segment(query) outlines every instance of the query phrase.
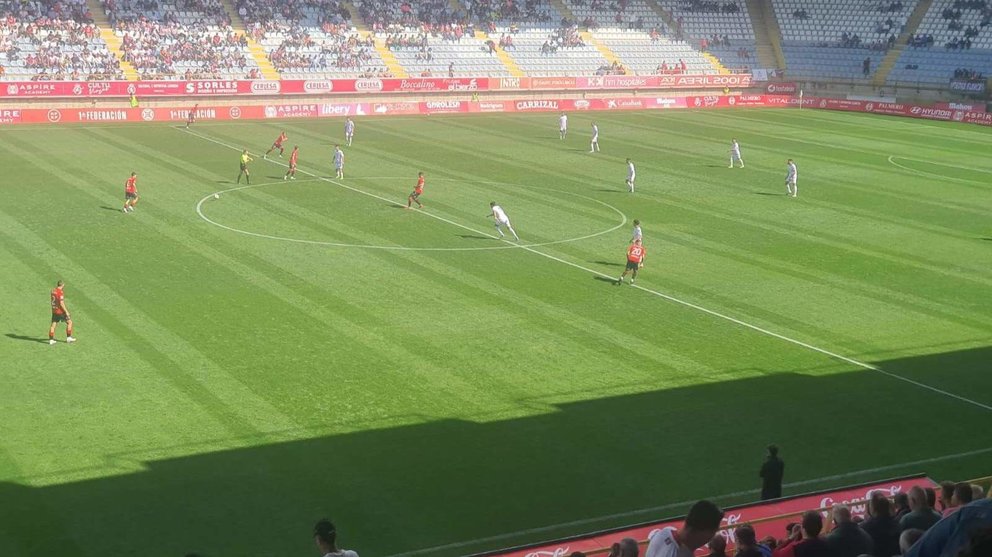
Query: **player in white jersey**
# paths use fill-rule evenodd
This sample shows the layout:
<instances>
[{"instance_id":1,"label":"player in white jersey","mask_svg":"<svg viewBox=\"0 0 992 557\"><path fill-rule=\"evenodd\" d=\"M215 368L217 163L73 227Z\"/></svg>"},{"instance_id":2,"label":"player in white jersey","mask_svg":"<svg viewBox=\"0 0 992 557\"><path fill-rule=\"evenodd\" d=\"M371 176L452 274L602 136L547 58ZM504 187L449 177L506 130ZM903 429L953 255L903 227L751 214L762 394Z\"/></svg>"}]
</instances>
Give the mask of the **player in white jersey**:
<instances>
[{"instance_id":1,"label":"player in white jersey","mask_svg":"<svg viewBox=\"0 0 992 557\"><path fill-rule=\"evenodd\" d=\"M634 193L634 185L636 174L635 166L630 158L626 159L627 169L627 176L625 182L630 193Z\"/></svg>"},{"instance_id":2,"label":"player in white jersey","mask_svg":"<svg viewBox=\"0 0 992 557\"><path fill-rule=\"evenodd\" d=\"M798 193L797 179L798 173L796 165L792 159L788 159L787 164L787 174L786 179L787 195L793 197L797 197Z\"/></svg>"},{"instance_id":3,"label":"player in white jersey","mask_svg":"<svg viewBox=\"0 0 992 557\"><path fill-rule=\"evenodd\" d=\"M338 179L344 179L344 170L343 172L345 155L341 149L340 145L335 145L334 158L334 162L336 173L335 177Z\"/></svg>"},{"instance_id":4,"label":"player in white jersey","mask_svg":"<svg viewBox=\"0 0 992 557\"><path fill-rule=\"evenodd\" d=\"M346 120L344 129L346 141L348 146L351 146L353 140L355 125L350 116Z\"/></svg>"},{"instance_id":5,"label":"player in white jersey","mask_svg":"<svg viewBox=\"0 0 992 557\"><path fill-rule=\"evenodd\" d=\"M565 139L567 132L568 117L563 111L560 115L559 119L560 139L563 140Z\"/></svg>"},{"instance_id":6,"label":"player in white jersey","mask_svg":"<svg viewBox=\"0 0 992 557\"><path fill-rule=\"evenodd\" d=\"M592 124L592 136L591 140L590 153L596 152L600 151L598 140L599 129L597 125L594 121Z\"/></svg>"},{"instance_id":7,"label":"player in white jersey","mask_svg":"<svg viewBox=\"0 0 992 557\"><path fill-rule=\"evenodd\" d=\"M639 240L643 240L642 230L641 228L640 221L636 218L633 222L632 237L629 243L633 243Z\"/></svg>"},{"instance_id":8,"label":"player in white jersey","mask_svg":"<svg viewBox=\"0 0 992 557\"><path fill-rule=\"evenodd\" d=\"M503 238L504 234L501 227L505 227L512 234L516 241L519 241L519 238L512 227L508 217L503 209L494 201L490 203L491 212L490 216L495 219L495 227L500 237Z\"/></svg>"},{"instance_id":9,"label":"player in white jersey","mask_svg":"<svg viewBox=\"0 0 992 557\"><path fill-rule=\"evenodd\" d=\"M730 163L729 168L734 168L735 162L739 162L742 169L744 166L744 162L741 156L739 143L736 139L732 139L732 143L730 151Z\"/></svg>"}]
</instances>

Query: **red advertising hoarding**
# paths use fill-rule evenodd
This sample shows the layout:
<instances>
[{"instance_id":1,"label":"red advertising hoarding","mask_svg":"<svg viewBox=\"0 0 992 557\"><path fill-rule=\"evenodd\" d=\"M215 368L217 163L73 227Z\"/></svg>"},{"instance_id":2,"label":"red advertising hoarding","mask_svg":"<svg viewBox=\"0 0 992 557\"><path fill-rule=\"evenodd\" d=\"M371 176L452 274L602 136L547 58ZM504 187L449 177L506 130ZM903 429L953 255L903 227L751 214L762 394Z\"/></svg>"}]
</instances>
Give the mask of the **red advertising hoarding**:
<instances>
[{"instance_id":1,"label":"red advertising hoarding","mask_svg":"<svg viewBox=\"0 0 992 557\"><path fill-rule=\"evenodd\" d=\"M780 538L784 537L787 524L801 521L795 516L777 517L817 509L826 510L836 504L848 504L855 516L863 516L866 511L866 503L873 492L880 491L890 497L898 492L907 493L913 486L934 487L935 483L927 477L911 477L835 491L814 494L726 509L720 534L728 538L728 543L733 544L733 530L737 525L749 523L754 526L758 539L770 535ZM679 519L642 525L623 530L618 530L560 542L492 554L492 557L536 557L567 556L576 551L589 552L605 548L624 537L630 537L643 542L655 531L671 526L680 527L683 520ZM704 545L700 553L709 551Z\"/></svg>"},{"instance_id":2,"label":"red advertising hoarding","mask_svg":"<svg viewBox=\"0 0 992 557\"><path fill-rule=\"evenodd\" d=\"M792 96L743 94L739 95L701 95L674 97L646 96L623 96L589 99L535 99L470 101L442 99L426 101L354 102L329 101L325 102L291 102L228 106L199 106L196 113L197 120L218 120L343 117L348 116L422 115L439 114L529 112L697 109L748 107L798 107L800 100ZM0 126L18 124L63 123L153 122L185 121L190 107L173 106L152 108L122 108L0 109ZM803 108L828 109L971 123L992 126L992 114L979 110L965 110L959 108L807 97L802 99Z\"/></svg>"},{"instance_id":3,"label":"red advertising hoarding","mask_svg":"<svg viewBox=\"0 0 992 557\"><path fill-rule=\"evenodd\" d=\"M86 82L48 81L0 82L0 98L102 98L129 97L132 93L140 98L161 96L192 97L327 94L430 93L463 92L468 93L493 90L546 90L667 88L676 89L699 88L748 87L751 83L751 76L747 74L726 75L552 77L454 78L378 78L287 80L206 80L184 81L90 81Z\"/></svg>"}]
</instances>

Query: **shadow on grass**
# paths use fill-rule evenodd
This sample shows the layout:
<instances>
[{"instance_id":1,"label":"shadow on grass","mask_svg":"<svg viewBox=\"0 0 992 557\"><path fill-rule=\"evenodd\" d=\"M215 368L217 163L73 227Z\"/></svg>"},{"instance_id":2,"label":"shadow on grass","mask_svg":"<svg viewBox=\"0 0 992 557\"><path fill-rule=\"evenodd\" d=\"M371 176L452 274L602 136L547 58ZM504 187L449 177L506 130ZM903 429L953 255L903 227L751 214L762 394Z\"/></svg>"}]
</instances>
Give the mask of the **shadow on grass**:
<instances>
[{"instance_id":1,"label":"shadow on grass","mask_svg":"<svg viewBox=\"0 0 992 557\"><path fill-rule=\"evenodd\" d=\"M609 193L623 193L628 194L629 192L625 190L600 188L601 189L595 189L594 191L604 192Z\"/></svg>"},{"instance_id":2,"label":"shadow on grass","mask_svg":"<svg viewBox=\"0 0 992 557\"><path fill-rule=\"evenodd\" d=\"M46 344L50 341L47 337L37 337L24 335L20 335L12 333L9 333L4 336L16 340L34 342Z\"/></svg>"},{"instance_id":3,"label":"shadow on grass","mask_svg":"<svg viewBox=\"0 0 992 557\"><path fill-rule=\"evenodd\" d=\"M756 194L754 195L773 196L787 196L787 194L778 194L770 192L757 191L752 193Z\"/></svg>"},{"instance_id":4,"label":"shadow on grass","mask_svg":"<svg viewBox=\"0 0 992 557\"><path fill-rule=\"evenodd\" d=\"M495 240L495 238L484 236L469 234L460 234L459 237L464 239L483 240Z\"/></svg>"},{"instance_id":5,"label":"shadow on grass","mask_svg":"<svg viewBox=\"0 0 992 557\"><path fill-rule=\"evenodd\" d=\"M176 454L166 459L139 451L100 455L98 459L76 464L67 460L30 480L30 469L3 468L10 480L0 482L0 546L8 555L78 557L100 555L181 555L194 551L206 556L313 555L311 525L325 515L338 525L340 545L368 555L387 555L492 536L497 538L429 552L432 556L460 555L685 513L681 506L653 512L629 512L702 497L715 497L723 505L743 498L720 499L718 495L746 490L747 501L757 497L758 473L766 443L777 442L788 465L786 483L884 466L877 470L786 490L788 494L923 471L939 464L898 466L902 463L992 446L989 411L893 378L810 354L804 369L724 368L691 382L703 369L681 370L674 360L662 371L645 362L636 382L621 387L635 394L607 395L593 389L529 398L525 388L511 404L523 417L492 415L434 418L411 397L412 415L390 417L418 423L376 428L348 423L349 433L326 434L327 429L343 425L333 413L314 412L312 421L292 430L219 440L241 448L217 450L214 445L168 445L166 440L186 438L187 432L157 431L158 442L140 444L153 454ZM989 404L992 351L989 347L874 363L889 372ZM938 469L965 478L988 474L987 454ZM334 385L318 385L313 394L333 401ZM96 475L94 479L57 483L55 478ZM106 434L125 435L116 424L106 424ZM664 387L664 377L678 377L681 386ZM940 433L941 448L921 441ZM99 424L78 434L100 435ZM665 331L657 331L657 342L665 343ZM527 374L539 382L542 369ZM367 370L386 377L389 370ZM7 443L7 455L19 448Z\"/></svg>"},{"instance_id":6,"label":"shadow on grass","mask_svg":"<svg viewBox=\"0 0 992 557\"><path fill-rule=\"evenodd\" d=\"M100 208L104 210L112 211L117 212L122 212L122 207L118 207L116 208L108 206L101 206Z\"/></svg>"},{"instance_id":7,"label":"shadow on grass","mask_svg":"<svg viewBox=\"0 0 992 557\"><path fill-rule=\"evenodd\" d=\"M626 265L623 263L611 262L599 260L591 262L597 264L601 265L619 267L623 267Z\"/></svg>"}]
</instances>

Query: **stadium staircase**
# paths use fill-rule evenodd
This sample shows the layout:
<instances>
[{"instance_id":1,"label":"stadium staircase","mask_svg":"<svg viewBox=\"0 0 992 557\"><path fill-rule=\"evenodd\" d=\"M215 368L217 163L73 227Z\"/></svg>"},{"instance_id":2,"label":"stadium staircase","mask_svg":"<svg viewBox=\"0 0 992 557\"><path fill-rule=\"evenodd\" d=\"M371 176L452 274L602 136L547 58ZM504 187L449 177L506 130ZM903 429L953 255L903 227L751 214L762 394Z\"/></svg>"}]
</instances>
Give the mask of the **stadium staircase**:
<instances>
[{"instance_id":1,"label":"stadium staircase","mask_svg":"<svg viewBox=\"0 0 992 557\"><path fill-rule=\"evenodd\" d=\"M664 9L654 0L645 0L647 5L665 24L673 33L676 28L677 24L671 13ZM723 65L716 56L706 52L699 52L703 57L709 61L720 74L729 74L733 73Z\"/></svg>"},{"instance_id":2,"label":"stadium staircase","mask_svg":"<svg viewBox=\"0 0 992 557\"><path fill-rule=\"evenodd\" d=\"M221 0L222 5L231 21L231 25L236 34L246 36L249 51L259 67L262 78L268 80L276 80L280 79L280 75L269 59L268 54L264 47L257 42L251 35L247 33L245 22L239 13L233 0Z\"/></svg>"},{"instance_id":3,"label":"stadium staircase","mask_svg":"<svg viewBox=\"0 0 992 557\"><path fill-rule=\"evenodd\" d=\"M763 0L746 0L746 4L752 23L755 36L756 52L761 67L768 69L785 69L785 60L781 45L782 33L770 2Z\"/></svg>"},{"instance_id":4,"label":"stadium staircase","mask_svg":"<svg viewBox=\"0 0 992 557\"><path fill-rule=\"evenodd\" d=\"M505 67L512 77L523 77L527 75L517 64L515 60L502 48L497 48L496 52L496 56ZM492 38L489 35L482 31L477 29L474 36L478 40L484 42ZM457 0L452 1L457 2Z\"/></svg>"},{"instance_id":5,"label":"stadium staircase","mask_svg":"<svg viewBox=\"0 0 992 557\"><path fill-rule=\"evenodd\" d=\"M932 0L921 0L916 7L910 16L903 30L897 38L894 47L889 49L886 55L879 64L873 77L872 84L877 87L884 86L892 70L903 51L906 47L909 37L915 34L934 1Z\"/></svg>"},{"instance_id":6,"label":"stadium staircase","mask_svg":"<svg viewBox=\"0 0 992 557\"><path fill-rule=\"evenodd\" d=\"M400 63L392 51L387 48L385 44L385 40L377 37L373 37L373 43L376 50L390 74L396 77L403 78L409 77L404 67ZM345 1L341 5L347 10L351 17L352 24L358 31L360 37L366 39L371 33L368 28L367 24L361 16L358 9L350 2Z\"/></svg>"},{"instance_id":7,"label":"stadium staircase","mask_svg":"<svg viewBox=\"0 0 992 557\"><path fill-rule=\"evenodd\" d=\"M585 31L580 31L579 35L584 43L595 47L603 57L610 64L617 63L622 65L623 63L621 59L606 45L600 42L587 30Z\"/></svg>"},{"instance_id":8,"label":"stadium staircase","mask_svg":"<svg viewBox=\"0 0 992 557\"><path fill-rule=\"evenodd\" d=\"M623 64L622 60L606 45L597 40L590 31L586 30L578 33L584 43L596 48L606 61L610 64L616 63ZM550 0L550 4L565 18L571 22L578 24L578 19L570 9L560 0Z\"/></svg>"},{"instance_id":9,"label":"stadium staircase","mask_svg":"<svg viewBox=\"0 0 992 557\"><path fill-rule=\"evenodd\" d=\"M87 7L92 15L94 22L98 27L100 31L100 35L106 44L108 49L115 57L118 60L126 80L131 81L135 81L139 79L139 74L133 65L129 62L124 60L124 56L121 49L122 45L122 39L115 34L104 9L99 0L87 0Z\"/></svg>"}]
</instances>

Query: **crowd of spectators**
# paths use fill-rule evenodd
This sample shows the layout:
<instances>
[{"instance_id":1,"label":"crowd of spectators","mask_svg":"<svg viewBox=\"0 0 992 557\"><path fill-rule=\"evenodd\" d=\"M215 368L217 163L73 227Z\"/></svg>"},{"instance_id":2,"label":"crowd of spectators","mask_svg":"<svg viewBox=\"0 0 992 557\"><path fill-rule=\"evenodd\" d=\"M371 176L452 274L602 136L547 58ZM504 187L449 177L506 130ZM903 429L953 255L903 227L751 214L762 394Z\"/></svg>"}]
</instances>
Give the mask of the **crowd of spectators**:
<instances>
[{"instance_id":1,"label":"crowd of spectators","mask_svg":"<svg viewBox=\"0 0 992 557\"><path fill-rule=\"evenodd\" d=\"M573 24L569 24L558 28L549 35L540 48L542 55L554 55L561 49L566 49L577 48L586 46L578 31L578 27Z\"/></svg>"},{"instance_id":2,"label":"crowd of spectators","mask_svg":"<svg viewBox=\"0 0 992 557\"><path fill-rule=\"evenodd\" d=\"M540 9L542 0L472 0L467 9L469 17L487 25L494 24L498 22L525 23L549 23L553 21L549 12Z\"/></svg>"},{"instance_id":3,"label":"crowd of spectators","mask_svg":"<svg viewBox=\"0 0 992 557\"><path fill-rule=\"evenodd\" d=\"M171 0L167 2L156 0L102 0L113 29L121 38L123 59L133 65L143 79L209 79L258 77L257 66L248 49L247 38L233 31L230 18L220 0Z\"/></svg>"},{"instance_id":4,"label":"crowd of spectators","mask_svg":"<svg viewBox=\"0 0 992 557\"><path fill-rule=\"evenodd\" d=\"M0 3L0 53L9 65L25 68L33 80L77 80L118 79L122 77L119 63L100 38L99 30L95 25L85 0L40 0L25 2L7 0Z\"/></svg>"},{"instance_id":5,"label":"crowd of spectators","mask_svg":"<svg viewBox=\"0 0 992 557\"><path fill-rule=\"evenodd\" d=\"M681 527L653 531L643 552L646 557L663 557L691 555L705 546L709 550L707 557L879 557L935 557L949 555L964 557L985 557L992 554L992 500L980 486L962 482L943 482L938 490L913 486L908 493L898 493L890 498L880 491L872 492L867 502L865 516L858 516L848 504L839 504L826 509L826 519L820 510L811 510L802 514L801 519L788 525L783 537L767 535L759 539L754 527L749 524L736 524L731 531L719 532L724 514L717 506L706 500L693 505ZM612 545L609 557L638 557L641 549L634 539L625 538ZM727 551L730 539L737 545L732 554ZM569 557L586 557L580 551Z\"/></svg>"},{"instance_id":6,"label":"crowd of spectators","mask_svg":"<svg viewBox=\"0 0 992 557\"><path fill-rule=\"evenodd\" d=\"M956 80L967 81L973 83L980 83L985 81L985 76L980 72L966 68L959 68L954 71L953 75Z\"/></svg>"},{"instance_id":7,"label":"crowd of spectators","mask_svg":"<svg viewBox=\"0 0 992 557\"><path fill-rule=\"evenodd\" d=\"M720 2L709 0L692 0L685 3L684 11L702 13L736 13L740 12L740 6L735 2Z\"/></svg>"},{"instance_id":8,"label":"crowd of spectators","mask_svg":"<svg viewBox=\"0 0 992 557\"><path fill-rule=\"evenodd\" d=\"M269 45L268 56L271 63L279 72L313 72L344 71L361 76L377 77L388 76L388 72L377 68L378 61L372 36L362 39L350 22L350 14L340 0L238 0L236 7L253 39L264 44L267 39L274 37L277 44Z\"/></svg>"},{"instance_id":9,"label":"crowd of spectators","mask_svg":"<svg viewBox=\"0 0 992 557\"><path fill-rule=\"evenodd\" d=\"M376 0L363 0L355 3L361 17L374 32L380 32L392 26L398 26L408 29L420 28L424 24L446 26L461 22L465 15L453 10L448 0L420 0L416 1Z\"/></svg>"}]
</instances>

